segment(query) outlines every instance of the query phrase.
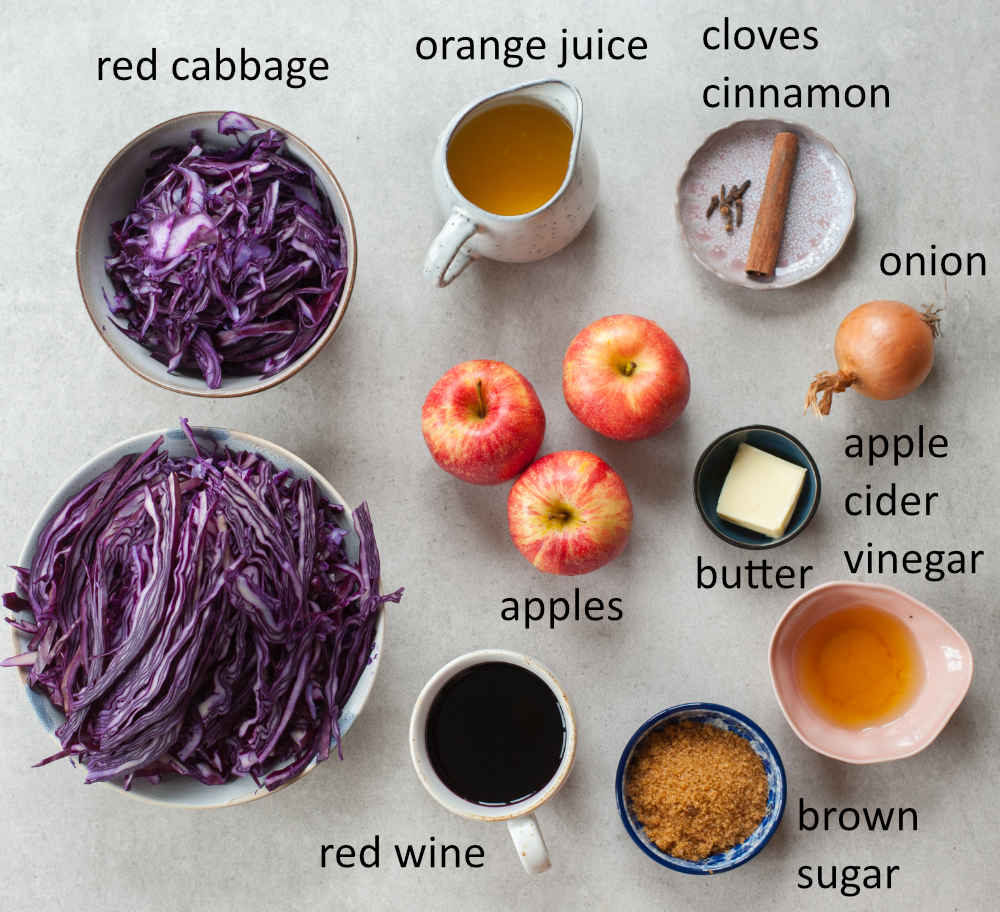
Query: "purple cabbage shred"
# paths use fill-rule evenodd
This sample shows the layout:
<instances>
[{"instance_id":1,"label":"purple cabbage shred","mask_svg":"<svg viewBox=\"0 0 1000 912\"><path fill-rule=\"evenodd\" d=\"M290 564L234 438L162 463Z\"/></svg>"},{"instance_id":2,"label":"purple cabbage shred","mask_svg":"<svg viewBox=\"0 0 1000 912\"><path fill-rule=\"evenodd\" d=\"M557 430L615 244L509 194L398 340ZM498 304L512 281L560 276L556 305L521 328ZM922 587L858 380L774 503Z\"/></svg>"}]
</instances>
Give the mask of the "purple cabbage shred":
<instances>
[{"instance_id":1,"label":"purple cabbage shred","mask_svg":"<svg viewBox=\"0 0 1000 912\"><path fill-rule=\"evenodd\" d=\"M286 137L274 129L258 131L252 119L232 111L219 118L218 133L238 138L235 147L209 147L195 134L188 146L157 149L133 212L111 226L110 243L112 254L104 263L114 291L107 303L118 328L173 372L201 375L210 389L219 388L224 376L272 376L298 359L323 333L337 310L347 273L345 237L328 200L311 169L282 152Z\"/></svg>"},{"instance_id":2,"label":"purple cabbage shred","mask_svg":"<svg viewBox=\"0 0 1000 912\"><path fill-rule=\"evenodd\" d=\"M255 453L224 450L175 459L161 449L162 437L143 453L125 456L67 501L41 532L30 568L17 568L19 590L2 596L5 607L19 614L7 620L28 639L27 650L1 664L26 667L29 682L66 715L56 732L63 749L39 764L66 757L80 760L90 781L113 780L128 788L137 777L156 782L169 775L190 776L210 786L247 776L273 790L340 747L339 717L371 655L380 605L401 600L402 591L379 595L379 559L368 508L363 502L353 513L360 544L358 560L347 558L341 507L322 498L311 479L300 479Z\"/></svg>"}]
</instances>

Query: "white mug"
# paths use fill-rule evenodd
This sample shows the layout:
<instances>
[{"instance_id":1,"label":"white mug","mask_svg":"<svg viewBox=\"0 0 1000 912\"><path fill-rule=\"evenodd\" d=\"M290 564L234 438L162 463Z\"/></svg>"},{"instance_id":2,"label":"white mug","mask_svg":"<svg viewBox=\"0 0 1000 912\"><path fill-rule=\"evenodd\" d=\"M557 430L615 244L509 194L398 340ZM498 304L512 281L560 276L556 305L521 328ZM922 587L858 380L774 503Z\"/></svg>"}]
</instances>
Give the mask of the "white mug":
<instances>
[{"instance_id":1,"label":"white mug","mask_svg":"<svg viewBox=\"0 0 1000 912\"><path fill-rule=\"evenodd\" d=\"M492 822L505 821L523 866L528 873L542 873L550 867L548 851L533 812L553 796L566 781L574 762L576 745L576 725L569 702L561 686L549 670L539 662L522 654L505 650L483 649L465 654L448 663L429 680L418 697L412 713L410 725L410 747L412 760L419 779L431 796L448 810L468 819ZM504 662L525 668L535 674L550 688L560 707L565 727L565 741L562 759L552 779L536 793L518 802L501 806L484 806L464 799L453 792L441 781L431 763L426 744L426 729L428 714L436 696L449 681L462 671L487 662Z\"/></svg>"},{"instance_id":2,"label":"white mug","mask_svg":"<svg viewBox=\"0 0 1000 912\"><path fill-rule=\"evenodd\" d=\"M545 79L521 84L481 98L471 103L454 116L439 138L432 162L435 193L446 223L430 246L425 259L424 274L439 286L447 285L462 272L472 259L482 257L505 262L529 262L544 258L566 247L586 225L596 205L599 177L596 154L587 134L583 130L583 109L581 96L575 87L563 80ZM480 208L461 195L451 178L447 163L447 148L456 129L471 116L520 99L526 99L552 108L564 117L574 132L566 176L558 191L541 207L520 215L498 215Z\"/></svg>"}]
</instances>

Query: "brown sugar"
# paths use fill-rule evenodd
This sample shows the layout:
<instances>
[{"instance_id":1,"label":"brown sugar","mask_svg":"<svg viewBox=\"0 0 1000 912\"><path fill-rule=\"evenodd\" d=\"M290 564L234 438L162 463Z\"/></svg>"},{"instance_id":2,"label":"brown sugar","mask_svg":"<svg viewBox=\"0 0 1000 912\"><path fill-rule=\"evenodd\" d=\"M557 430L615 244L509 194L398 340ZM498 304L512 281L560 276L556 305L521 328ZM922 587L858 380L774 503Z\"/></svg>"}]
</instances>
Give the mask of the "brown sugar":
<instances>
[{"instance_id":1,"label":"brown sugar","mask_svg":"<svg viewBox=\"0 0 1000 912\"><path fill-rule=\"evenodd\" d=\"M636 818L643 826L651 841L668 854L685 860L696 861L739 844L752 834L763 818L767 808L768 782L762 761L746 740L735 733L702 723L685 720L671 723L648 734L634 751L626 776L626 794Z\"/></svg>"}]
</instances>

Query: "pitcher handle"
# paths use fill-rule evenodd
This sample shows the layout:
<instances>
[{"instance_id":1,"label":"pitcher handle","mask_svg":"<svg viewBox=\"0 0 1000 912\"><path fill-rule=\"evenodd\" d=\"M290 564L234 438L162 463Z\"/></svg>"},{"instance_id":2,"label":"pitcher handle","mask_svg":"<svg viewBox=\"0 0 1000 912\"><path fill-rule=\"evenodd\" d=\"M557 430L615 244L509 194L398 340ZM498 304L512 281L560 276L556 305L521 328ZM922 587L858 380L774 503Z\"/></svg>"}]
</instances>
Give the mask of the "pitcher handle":
<instances>
[{"instance_id":1,"label":"pitcher handle","mask_svg":"<svg viewBox=\"0 0 1000 912\"><path fill-rule=\"evenodd\" d=\"M471 255L463 250L463 246L478 231L478 226L462 212L454 209L447 221L428 249L424 264L424 275L435 281L437 287L443 287L449 284L462 272L472 259Z\"/></svg>"},{"instance_id":2,"label":"pitcher handle","mask_svg":"<svg viewBox=\"0 0 1000 912\"><path fill-rule=\"evenodd\" d=\"M531 874L541 873L549 869L551 865L546 845L534 814L530 813L507 821L508 829L524 869Z\"/></svg>"}]
</instances>

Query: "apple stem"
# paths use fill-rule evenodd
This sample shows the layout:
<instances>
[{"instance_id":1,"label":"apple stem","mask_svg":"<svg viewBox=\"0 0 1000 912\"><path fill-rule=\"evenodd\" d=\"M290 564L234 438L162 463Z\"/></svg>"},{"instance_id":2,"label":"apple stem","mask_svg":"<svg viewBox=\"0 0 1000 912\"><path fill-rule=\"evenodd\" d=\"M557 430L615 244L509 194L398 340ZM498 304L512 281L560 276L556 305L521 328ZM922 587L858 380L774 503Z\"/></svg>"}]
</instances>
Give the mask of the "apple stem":
<instances>
[{"instance_id":1,"label":"apple stem","mask_svg":"<svg viewBox=\"0 0 1000 912\"><path fill-rule=\"evenodd\" d=\"M631 360L626 363L622 369L622 373L626 376L631 376L634 372L637 366L636 362Z\"/></svg>"},{"instance_id":2,"label":"apple stem","mask_svg":"<svg viewBox=\"0 0 1000 912\"><path fill-rule=\"evenodd\" d=\"M480 419L485 418L487 413L487 408L483 388L482 380L476 380L476 387L478 402L477 414Z\"/></svg>"}]
</instances>

